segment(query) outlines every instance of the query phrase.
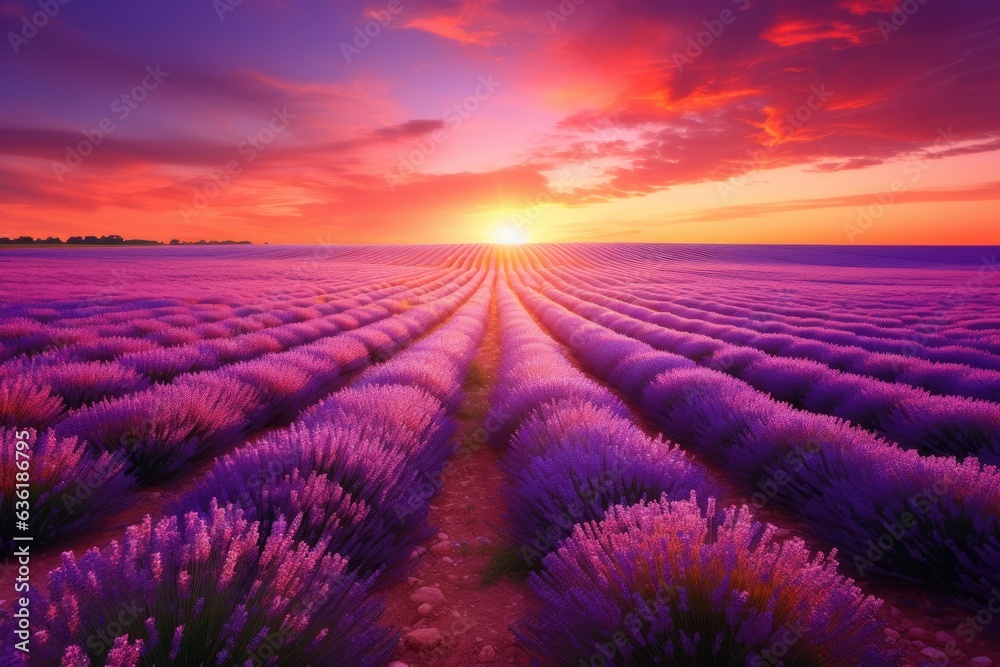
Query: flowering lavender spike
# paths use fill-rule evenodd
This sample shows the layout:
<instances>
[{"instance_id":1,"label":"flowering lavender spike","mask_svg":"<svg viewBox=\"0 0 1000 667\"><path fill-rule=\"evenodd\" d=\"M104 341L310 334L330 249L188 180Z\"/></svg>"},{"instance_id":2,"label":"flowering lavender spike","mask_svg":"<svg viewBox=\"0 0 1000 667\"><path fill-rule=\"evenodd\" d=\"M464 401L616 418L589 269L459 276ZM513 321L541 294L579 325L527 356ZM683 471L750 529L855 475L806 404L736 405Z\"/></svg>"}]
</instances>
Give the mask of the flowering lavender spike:
<instances>
[{"instance_id":1,"label":"flowering lavender spike","mask_svg":"<svg viewBox=\"0 0 1000 667\"><path fill-rule=\"evenodd\" d=\"M0 555L11 555L17 543L11 538L24 532L15 530L17 493L13 471L18 470L18 461L28 460L18 454L18 443L24 443L21 453L30 453L30 468L28 498L31 507L28 533L37 545L75 531L121 508L135 483L124 474L127 462L125 458L107 453L96 455L75 438L57 438L51 431L41 435L32 430L18 431L2 429L0 433L0 469L11 472L0 479Z\"/></svg>"},{"instance_id":2,"label":"flowering lavender spike","mask_svg":"<svg viewBox=\"0 0 1000 667\"><path fill-rule=\"evenodd\" d=\"M550 667L593 663L596 658L609 667L662 664L713 665L739 667L762 664L819 664L837 667L879 667L898 663L898 654L886 646L878 616L881 602L865 595L837 573L833 556L811 556L801 540L774 542L774 528L755 523L746 509L727 508L720 520L708 519L716 514L712 500L705 511L691 501L663 501L609 509L603 522L580 525L558 551L544 558L545 571L532 576L530 582L542 605L515 629L518 641Z\"/></svg>"},{"instance_id":3,"label":"flowering lavender spike","mask_svg":"<svg viewBox=\"0 0 1000 667\"><path fill-rule=\"evenodd\" d=\"M257 662L269 664L379 666L387 662L396 644L394 636L375 624L382 608L370 595L369 582L347 572L347 560L327 553L323 541L312 548L292 538L297 528L280 517L262 547L257 523L250 523L239 509L212 506L206 516L194 512L153 521L150 517L128 529L124 542L90 550L78 559L68 551L50 577L48 612L32 650L45 665L55 663L68 652L77 658L81 647L94 664L131 665L139 654L142 665L240 665ZM112 636L107 625L113 620L116 633Z\"/></svg>"}]
</instances>

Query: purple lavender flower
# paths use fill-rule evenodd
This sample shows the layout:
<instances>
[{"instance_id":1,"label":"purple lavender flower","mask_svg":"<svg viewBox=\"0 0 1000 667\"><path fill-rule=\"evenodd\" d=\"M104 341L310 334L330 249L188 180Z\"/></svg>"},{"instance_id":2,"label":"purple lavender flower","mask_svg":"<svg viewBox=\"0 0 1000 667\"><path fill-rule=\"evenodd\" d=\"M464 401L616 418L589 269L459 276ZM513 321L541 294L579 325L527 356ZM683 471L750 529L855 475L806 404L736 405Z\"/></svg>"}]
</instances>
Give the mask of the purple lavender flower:
<instances>
[{"instance_id":1,"label":"purple lavender flower","mask_svg":"<svg viewBox=\"0 0 1000 667\"><path fill-rule=\"evenodd\" d=\"M27 443L30 456L30 481L28 491L31 513L29 534L37 545L97 521L104 516L119 509L127 501L133 482L124 475L126 459L106 453L96 456L74 438L56 438L51 431L39 436L33 430L25 431L0 430L0 469L10 472L2 477L0 488L0 555L11 555L16 544L11 537L24 532L15 530L15 504L17 498L14 471L18 470L18 461L29 460L17 455L17 443Z\"/></svg>"},{"instance_id":2,"label":"purple lavender flower","mask_svg":"<svg viewBox=\"0 0 1000 667\"><path fill-rule=\"evenodd\" d=\"M88 551L79 560L68 551L50 577L49 609L43 635L33 648L41 659L54 663L64 656L85 654L97 664L128 665L139 649L142 663L196 665L260 663L275 665L337 664L363 667L384 665L394 651L395 637L376 625L382 606L370 596L368 583L347 572L347 560L327 553L323 542L312 548L291 538L298 528L279 519L262 547L257 525L244 518L240 510L212 507L207 516L191 513L154 522L150 517L129 529L123 542Z\"/></svg>"},{"instance_id":3,"label":"purple lavender flower","mask_svg":"<svg viewBox=\"0 0 1000 667\"><path fill-rule=\"evenodd\" d=\"M260 404L257 391L239 381L214 375L200 375L172 385L158 386L143 392L82 408L61 421L57 430L61 436L75 436L87 441L99 452L123 452L128 458L135 473L142 481L147 482L173 474L197 456L209 455L238 442L263 425L259 422Z\"/></svg>"},{"instance_id":4,"label":"purple lavender flower","mask_svg":"<svg viewBox=\"0 0 1000 667\"><path fill-rule=\"evenodd\" d=\"M0 428L19 428L46 429L63 413L65 407L61 398L53 393L50 386L43 384L37 385L27 378L21 376L0 380Z\"/></svg>"},{"instance_id":5,"label":"purple lavender flower","mask_svg":"<svg viewBox=\"0 0 1000 667\"><path fill-rule=\"evenodd\" d=\"M512 440L503 466L513 480L506 490L509 525L508 540L529 567L537 567L542 557L572 532L573 525L601 519L609 507L616 504L630 505L645 500L688 498L694 489L702 498L718 495L718 490L701 467L697 466L676 447L648 437L630 421L617 416L610 409L560 402L545 405L520 427Z\"/></svg>"},{"instance_id":6,"label":"purple lavender flower","mask_svg":"<svg viewBox=\"0 0 1000 667\"><path fill-rule=\"evenodd\" d=\"M529 651L551 667L599 662L612 667L653 664L743 666L752 664L823 665L849 667L894 665L899 656L887 647L877 615L881 602L867 596L836 573L837 561L820 554L812 558L801 540L774 543L775 528L755 523L746 509L728 508L720 521L715 522L692 500L611 508L602 522L579 526L559 550L544 559L544 572L532 576L530 584L541 600L540 608L515 629L519 640ZM708 502L707 514L715 517L714 501Z\"/></svg>"},{"instance_id":7,"label":"purple lavender flower","mask_svg":"<svg viewBox=\"0 0 1000 667\"><path fill-rule=\"evenodd\" d=\"M67 362L33 369L30 373L37 383L49 385L54 393L62 398L67 409L72 410L94 403L102 399L119 397L146 389L150 384L149 379L132 370L115 363L89 362Z\"/></svg>"}]
</instances>

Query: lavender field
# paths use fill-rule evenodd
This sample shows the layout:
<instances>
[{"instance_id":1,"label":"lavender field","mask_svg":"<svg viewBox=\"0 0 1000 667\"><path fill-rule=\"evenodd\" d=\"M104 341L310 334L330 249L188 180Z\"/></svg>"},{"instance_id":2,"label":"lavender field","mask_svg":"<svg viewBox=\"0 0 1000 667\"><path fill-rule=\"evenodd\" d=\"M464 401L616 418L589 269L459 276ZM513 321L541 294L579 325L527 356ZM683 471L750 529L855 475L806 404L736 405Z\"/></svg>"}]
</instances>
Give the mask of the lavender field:
<instances>
[{"instance_id":1,"label":"lavender field","mask_svg":"<svg viewBox=\"0 0 1000 667\"><path fill-rule=\"evenodd\" d=\"M511 245L8 249L0 258L0 665L84 666L251 665L368 667L495 664L554 667L1000 665L1000 277L994 248L515 244Z\"/></svg>"}]
</instances>

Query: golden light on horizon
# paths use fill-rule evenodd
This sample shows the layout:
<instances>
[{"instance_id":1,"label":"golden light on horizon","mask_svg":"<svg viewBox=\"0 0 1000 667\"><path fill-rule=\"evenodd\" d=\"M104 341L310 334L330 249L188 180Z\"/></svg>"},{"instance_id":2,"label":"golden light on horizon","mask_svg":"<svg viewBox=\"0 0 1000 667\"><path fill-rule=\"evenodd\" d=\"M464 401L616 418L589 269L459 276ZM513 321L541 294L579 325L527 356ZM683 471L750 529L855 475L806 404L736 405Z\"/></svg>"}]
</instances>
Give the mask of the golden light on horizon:
<instances>
[{"instance_id":1,"label":"golden light on horizon","mask_svg":"<svg viewBox=\"0 0 1000 667\"><path fill-rule=\"evenodd\" d=\"M527 235L523 227L515 223L508 222L503 224L494 231L494 242L503 245L520 245L528 242Z\"/></svg>"}]
</instances>

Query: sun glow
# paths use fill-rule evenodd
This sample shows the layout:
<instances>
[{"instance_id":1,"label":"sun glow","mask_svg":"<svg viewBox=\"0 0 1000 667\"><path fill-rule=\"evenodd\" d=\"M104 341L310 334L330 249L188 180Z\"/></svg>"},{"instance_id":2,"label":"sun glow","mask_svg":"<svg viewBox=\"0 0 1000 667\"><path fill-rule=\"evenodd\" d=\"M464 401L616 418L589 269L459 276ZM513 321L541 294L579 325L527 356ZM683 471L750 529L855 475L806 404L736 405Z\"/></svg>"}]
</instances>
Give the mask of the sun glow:
<instances>
[{"instance_id":1,"label":"sun glow","mask_svg":"<svg viewBox=\"0 0 1000 667\"><path fill-rule=\"evenodd\" d=\"M527 236L524 229L519 225L512 223L506 223L495 230L494 234L495 242L504 245L519 245L527 242Z\"/></svg>"}]
</instances>

